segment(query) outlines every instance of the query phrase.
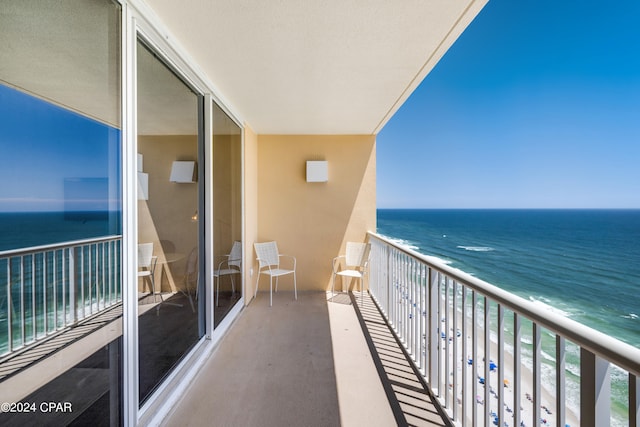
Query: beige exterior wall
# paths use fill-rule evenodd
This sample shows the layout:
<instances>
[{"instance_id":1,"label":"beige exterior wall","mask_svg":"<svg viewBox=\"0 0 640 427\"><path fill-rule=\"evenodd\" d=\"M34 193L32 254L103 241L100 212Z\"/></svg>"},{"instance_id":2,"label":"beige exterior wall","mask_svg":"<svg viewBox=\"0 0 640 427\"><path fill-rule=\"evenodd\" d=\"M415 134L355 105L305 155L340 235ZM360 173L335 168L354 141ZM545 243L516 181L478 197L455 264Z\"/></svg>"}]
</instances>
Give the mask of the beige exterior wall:
<instances>
[{"instance_id":1,"label":"beige exterior wall","mask_svg":"<svg viewBox=\"0 0 640 427\"><path fill-rule=\"evenodd\" d=\"M297 258L297 276L298 290L328 290L331 285L331 262L334 257L344 253L346 241L364 241L368 230L375 230L376 225L375 148L375 135L259 135L257 139L257 221L258 227L257 240L247 232L247 244L252 245L256 241L276 240L281 253L293 255ZM327 183L306 183L306 160L327 160L329 179ZM249 163L253 147L246 145L246 170L252 170L253 166ZM255 253L252 246L247 254L253 254L251 261L255 275L249 279L255 284L256 272ZM252 193L247 191L247 221L253 214L250 208ZM283 278L281 289L292 289L291 279ZM260 281L260 290L268 290L268 278Z\"/></svg>"}]
</instances>

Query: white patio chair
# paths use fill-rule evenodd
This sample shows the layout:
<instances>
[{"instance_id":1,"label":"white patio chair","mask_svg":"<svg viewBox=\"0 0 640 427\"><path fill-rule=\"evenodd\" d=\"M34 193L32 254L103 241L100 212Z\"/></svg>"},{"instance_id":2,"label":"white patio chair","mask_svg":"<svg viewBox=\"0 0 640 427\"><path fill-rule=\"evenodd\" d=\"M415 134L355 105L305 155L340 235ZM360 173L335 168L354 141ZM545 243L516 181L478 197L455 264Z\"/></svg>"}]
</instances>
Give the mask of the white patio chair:
<instances>
[{"instance_id":1,"label":"white patio chair","mask_svg":"<svg viewBox=\"0 0 640 427\"><path fill-rule=\"evenodd\" d=\"M289 274L293 274L295 300L297 300L296 275L296 258L292 256L288 255L279 254L276 242L272 241L273 242L257 243L254 244L259 264L258 276L257 278L254 297L257 296L258 286L261 273L269 275L270 285L270 306L272 306L273 280L274 276L276 280L276 291L277 293L278 279L281 276ZM280 261L281 258L287 258L292 260L293 264L293 269L287 269L281 268Z\"/></svg>"},{"instance_id":2,"label":"white patio chair","mask_svg":"<svg viewBox=\"0 0 640 427\"><path fill-rule=\"evenodd\" d=\"M335 286L336 276L355 278L359 279L360 283L361 299L361 307L363 302L364 288L363 278L367 273L369 257L371 247L371 243L346 242L346 254L334 258L332 264L333 273L332 278L332 299L335 293ZM339 269L341 259L344 259L344 269Z\"/></svg>"},{"instance_id":3,"label":"white patio chair","mask_svg":"<svg viewBox=\"0 0 640 427\"><path fill-rule=\"evenodd\" d=\"M214 278L216 281L216 306L219 306L219 293L220 277L227 275L231 275L232 295L235 294L235 290L234 275L241 273L242 265L242 243L236 240L233 244L230 254L225 255L225 259L218 264L218 268L213 272Z\"/></svg>"},{"instance_id":4,"label":"white patio chair","mask_svg":"<svg viewBox=\"0 0 640 427\"><path fill-rule=\"evenodd\" d=\"M153 255L153 243L142 243L138 245L138 266L139 270L136 276L143 278L147 278L151 285L151 292L154 297L154 301L157 301L155 287L155 270L157 262L157 257Z\"/></svg>"}]
</instances>

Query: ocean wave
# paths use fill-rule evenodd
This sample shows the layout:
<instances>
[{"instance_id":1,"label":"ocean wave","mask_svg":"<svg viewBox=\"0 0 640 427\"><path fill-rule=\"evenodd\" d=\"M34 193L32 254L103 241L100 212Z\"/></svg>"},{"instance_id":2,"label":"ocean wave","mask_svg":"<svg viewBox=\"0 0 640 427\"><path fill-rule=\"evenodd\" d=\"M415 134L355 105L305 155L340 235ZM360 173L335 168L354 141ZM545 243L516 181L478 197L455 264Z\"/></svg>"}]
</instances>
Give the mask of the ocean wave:
<instances>
[{"instance_id":1,"label":"ocean wave","mask_svg":"<svg viewBox=\"0 0 640 427\"><path fill-rule=\"evenodd\" d=\"M468 251L479 252L487 252L494 251L495 249L491 247L481 246L457 246L457 248L463 249Z\"/></svg>"},{"instance_id":2,"label":"ocean wave","mask_svg":"<svg viewBox=\"0 0 640 427\"><path fill-rule=\"evenodd\" d=\"M384 235L382 236L384 237L395 244L415 251L419 251L419 247L411 243L410 241L393 237Z\"/></svg>"},{"instance_id":3,"label":"ocean wave","mask_svg":"<svg viewBox=\"0 0 640 427\"><path fill-rule=\"evenodd\" d=\"M550 305L551 301L545 298L540 297L536 298L530 296L529 299L532 303L540 308L553 313L566 317L570 317L571 313Z\"/></svg>"},{"instance_id":4,"label":"ocean wave","mask_svg":"<svg viewBox=\"0 0 640 427\"><path fill-rule=\"evenodd\" d=\"M634 313L629 313L631 314L620 316L627 319L630 319L635 320L639 318L639 316L638 315Z\"/></svg>"}]
</instances>

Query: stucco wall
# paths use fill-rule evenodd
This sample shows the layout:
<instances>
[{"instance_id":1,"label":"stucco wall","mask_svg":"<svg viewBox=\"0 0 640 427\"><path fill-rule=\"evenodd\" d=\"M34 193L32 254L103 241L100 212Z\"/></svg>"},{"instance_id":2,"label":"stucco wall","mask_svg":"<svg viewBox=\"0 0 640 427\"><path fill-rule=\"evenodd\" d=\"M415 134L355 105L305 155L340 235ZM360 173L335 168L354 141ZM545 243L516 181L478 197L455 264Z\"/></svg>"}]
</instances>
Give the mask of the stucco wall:
<instances>
[{"instance_id":1,"label":"stucco wall","mask_svg":"<svg viewBox=\"0 0 640 427\"><path fill-rule=\"evenodd\" d=\"M330 290L331 260L344 251L346 241L364 241L367 230L375 230L376 222L375 175L375 135L350 135L346 136L330 135L258 135L258 189L257 198L258 226L257 241L277 240L281 253L293 255L297 258L298 290ZM306 183L306 160L327 160L329 179L327 183ZM251 247L254 276L249 279L255 284L257 268L254 251ZM292 289L290 279L282 279L281 289ZM268 279L261 279L259 290L268 290ZM247 218L252 214L247 203ZM252 244L251 238L247 234L247 243Z\"/></svg>"}]
</instances>

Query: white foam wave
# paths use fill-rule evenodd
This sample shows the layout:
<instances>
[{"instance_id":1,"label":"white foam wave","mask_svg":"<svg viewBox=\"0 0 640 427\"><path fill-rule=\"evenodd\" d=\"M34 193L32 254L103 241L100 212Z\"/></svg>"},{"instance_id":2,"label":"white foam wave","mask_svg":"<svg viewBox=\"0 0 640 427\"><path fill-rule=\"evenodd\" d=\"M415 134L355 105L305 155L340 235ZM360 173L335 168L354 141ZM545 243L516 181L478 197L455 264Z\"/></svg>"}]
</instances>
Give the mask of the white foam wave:
<instances>
[{"instance_id":1,"label":"white foam wave","mask_svg":"<svg viewBox=\"0 0 640 427\"><path fill-rule=\"evenodd\" d=\"M481 246L457 246L457 248L463 249L468 251L479 252L487 252L494 251L495 249L491 247Z\"/></svg>"},{"instance_id":2,"label":"white foam wave","mask_svg":"<svg viewBox=\"0 0 640 427\"><path fill-rule=\"evenodd\" d=\"M639 316L637 314L631 313L630 314L621 316L624 318L629 319L630 319L634 320L639 318Z\"/></svg>"},{"instance_id":3,"label":"white foam wave","mask_svg":"<svg viewBox=\"0 0 640 427\"><path fill-rule=\"evenodd\" d=\"M542 309L565 317L570 317L570 313L556 307L550 305L547 303L552 301L544 298L535 298L530 296L529 298L532 303Z\"/></svg>"},{"instance_id":4,"label":"white foam wave","mask_svg":"<svg viewBox=\"0 0 640 427\"><path fill-rule=\"evenodd\" d=\"M425 256L426 259L430 261L435 263L439 263L443 264L448 265L452 263L452 261L447 260L433 256Z\"/></svg>"}]
</instances>

